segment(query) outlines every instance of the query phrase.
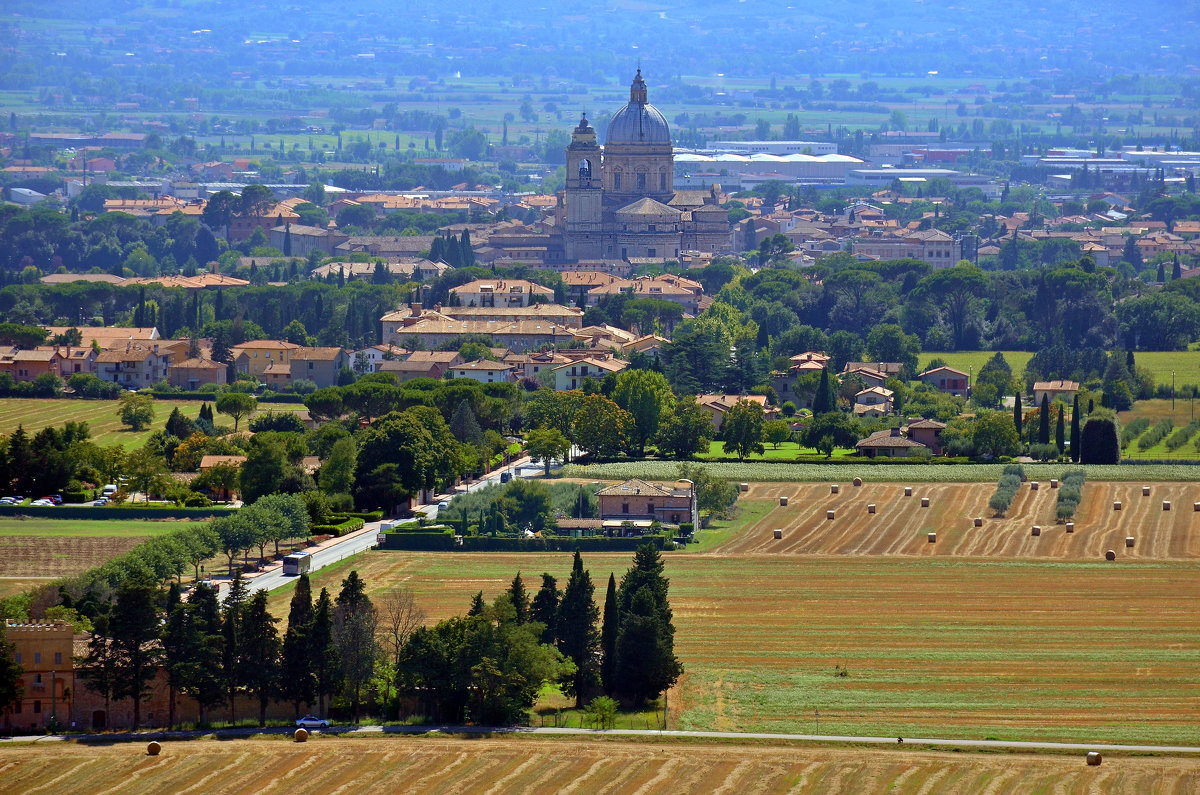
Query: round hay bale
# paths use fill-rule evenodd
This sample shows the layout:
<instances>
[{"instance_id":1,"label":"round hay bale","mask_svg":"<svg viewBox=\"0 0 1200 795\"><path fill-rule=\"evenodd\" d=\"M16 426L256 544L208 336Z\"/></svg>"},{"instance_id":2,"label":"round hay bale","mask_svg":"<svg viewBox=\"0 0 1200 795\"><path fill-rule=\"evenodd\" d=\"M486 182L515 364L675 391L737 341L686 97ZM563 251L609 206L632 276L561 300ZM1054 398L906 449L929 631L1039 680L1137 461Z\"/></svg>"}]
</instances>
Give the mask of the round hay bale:
<instances>
[{"instance_id":1,"label":"round hay bale","mask_svg":"<svg viewBox=\"0 0 1200 795\"><path fill-rule=\"evenodd\" d=\"M911 497L912 495L912 488L913 487L908 486L904 487L904 496L907 497Z\"/></svg>"},{"instance_id":2,"label":"round hay bale","mask_svg":"<svg viewBox=\"0 0 1200 795\"><path fill-rule=\"evenodd\" d=\"M297 728L294 734L294 738L295 742L300 743L306 742L309 735L307 730L303 728Z\"/></svg>"},{"instance_id":3,"label":"round hay bale","mask_svg":"<svg viewBox=\"0 0 1200 795\"><path fill-rule=\"evenodd\" d=\"M1135 545L1135 537L1131 536L1127 536L1125 540L1125 544L1126 548L1133 548Z\"/></svg>"},{"instance_id":4,"label":"round hay bale","mask_svg":"<svg viewBox=\"0 0 1200 795\"><path fill-rule=\"evenodd\" d=\"M1065 526L1066 532L1069 534L1074 532L1074 526L1075 528L1074 522L1067 522Z\"/></svg>"},{"instance_id":5,"label":"round hay bale","mask_svg":"<svg viewBox=\"0 0 1200 795\"><path fill-rule=\"evenodd\" d=\"M1162 507L1163 511L1171 511L1171 502L1165 499L1162 503Z\"/></svg>"},{"instance_id":6,"label":"round hay bale","mask_svg":"<svg viewBox=\"0 0 1200 795\"><path fill-rule=\"evenodd\" d=\"M876 504L867 504L867 510L868 514L876 514Z\"/></svg>"},{"instance_id":7,"label":"round hay bale","mask_svg":"<svg viewBox=\"0 0 1200 795\"><path fill-rule=\"evenodd\" d=\"M830 484L830 494L839 494L839 484Z\"/></svg>"},{"instance_id":8,"label":"round hay bale","mask_svg":"<svg viewBox=\"0 0 1200 795\"><path fill-rule=\"evenodd\" d=\"M1030 487L1031 491L1039 491L1039 481L1030 481Z\"/></svg>"},{"instance_id":9,"label":"round hay bale","mask_svg":"<svg viewBox=\"0 0 1200 795\"><path fill-rule=\"evenodd\" d=\"M853 480L853 485L856 487L861 487L862 485L862 481L861 477L855 477Z\"/></svg>"},{"instance_id":10,"label":"round hay bale","mask_svg":"<svg viewBox=\"0 0 1200 795\"><path fill-rule=\"evenodd\" d=\"M1050 488L1053 489L1057 489L1059 485L1059 481L1056 479L1051 479L1050 482Z\"/></svg>"},{"instance_id":11,"label":"round hay bale","mask_svg":"<svg viewBox=\"0 0 1200 795\"><path fill-rule=\"evenodd\" d=\"M1032 526L1031 533L1033 537L1040 537L1041 531L1041 527L1036 525Z\"/></svg>"},{"instance_id":12,"label":"round hay bale","mask_svg":"<svg viewBox=\"0 0 1200 795\"><path fill-rule=\"evenodd\" d=\"M930 505L930 498L926 497L922 497L920 503L922 508L928 508Z\"/></svg>"},{"instance_id":13,"label":"round hay bale","mask_svg":"<svg viewBox=\"0 0 1200 795\"><path fill-rule=\"evenodd\" d=\"M928 543L936 543L936 532L929 532L927 536Z\"/></svg>"},{"instance_id":14,"label":"round hay bale","mask_svg":"<svg viewBox=\"0 0 1200 795\"><path fill-rule=\"evenodd\" d=\"M160 754L161 750L161 746L159 742L155 741L151 741L147 746L147 754L151 756L156 756Z\"/></svg>"},{"instance_id":15,"label":"round hay bale","mask_svg":"<svg viewBox=\"0 0 1200 795\"><path fill-rule=\"evenodd\" d=\"M776 540L782 539L782 529L774 529L773 534Z\"/></svg>"},{"instance_id":16,"label":"round hay bale","mask_svg":"<svg viewBox=\"0 0 1200 795\"><path fill-rule=\"evenodd\" d=\"M978 528L983 526L983 518L979 517L975 517L973 521L974 527Z\"/></svg>"},{"instance_id":17,"label":"round hay bale","mask_svg":"<svg viewBox=\"0 0 1200 795\"><path fill-rule=\"evenodd\" d=\"M1102 763L1102 755L1098 752L1093 751L1087 753L1086 760L1086 764L1089 766L1100 766Z\"/></svg>"},{"instance_id":18,"label":"round hay bale","mask_svg":"<svg viewBox=\"0 0 1200 795\"><path fill-rule=\"evenodd\" d=\"M1106 551L1105 556L1106 561L1115 561L1116 557L1115 551L1111 549Z\"/></svg>"},{"instance_id":19,"label":"round hay bale","mask_svg":"<svg viewBox=\"0 0 1200 795\"><path fill-rule=\"evenodd\" d=\"M1119 501L1114 501L1113 506L1113 511L1122 511L1122 503Z\"/></svg>"},{"instance_id":20,"label":"round hay bale","mask_svg":"<svg viewBox=\"0 0 1200 795\"><path fill-rule=\"evenodd\" d=\"M788 502L789 498L785 496L781 496L779 499L779 504L782 508L788 506Z\"/></svg>"},{"instance_id":21,"label":"round hay bale","mask_svg":"<svg viewBox=\"0 0 1200 795\"><path fill-rule=\"evenodd\" d=\"M1147 485L1142 485L1142 496L1150 496L1151 491L1151 487Z\"/></svg>"},{"instance_id":22,"label":"round hay bale","mask_svg":"<svg viewBox=\"0 0 1200 795\"><path fill-rule=\"evenodd\" d=\"M835 511L833 510L827 510L827 520L833 520L835 517Z\"/></svg>"}]
</instances>

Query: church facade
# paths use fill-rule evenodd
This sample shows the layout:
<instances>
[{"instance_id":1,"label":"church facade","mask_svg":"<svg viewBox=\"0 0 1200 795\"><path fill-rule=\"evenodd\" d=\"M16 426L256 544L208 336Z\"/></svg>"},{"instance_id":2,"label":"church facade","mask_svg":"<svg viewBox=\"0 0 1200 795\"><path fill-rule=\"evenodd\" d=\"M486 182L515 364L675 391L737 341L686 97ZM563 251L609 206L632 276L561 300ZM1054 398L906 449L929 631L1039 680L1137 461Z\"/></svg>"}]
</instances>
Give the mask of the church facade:
<instances>
[{"instance_id":1,"label":"church facade","mask_svg":"<svg viewBox=\"0 0 1200 795\"><path fill-rule=\"evenodd\" d=\"M584 116L574 130L566 154L566 181L544 239L546 263L597 260L676 259L684 251L719 252L730 249L728 213L716 203L720 189L679 191L674 190L674 159L669 127L662 113L648 102L647 89L639 69L632 83L629 102L614 114L608 125L603 148L598 143L596 132Z\"/></svg>"}]
</instances>

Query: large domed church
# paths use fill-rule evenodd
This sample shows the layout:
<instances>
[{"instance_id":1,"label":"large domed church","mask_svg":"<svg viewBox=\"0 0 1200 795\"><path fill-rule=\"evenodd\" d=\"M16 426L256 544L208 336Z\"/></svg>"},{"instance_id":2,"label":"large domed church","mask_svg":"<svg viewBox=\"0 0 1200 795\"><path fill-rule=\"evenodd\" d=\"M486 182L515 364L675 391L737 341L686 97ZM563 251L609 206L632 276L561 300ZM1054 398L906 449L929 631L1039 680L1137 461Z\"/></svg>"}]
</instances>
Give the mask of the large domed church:
<instances>
[{"instance_id":1,"label":"large domed church","mask_svg":"<svg viewBox=\"0 0 1200 795\"><path fill-rule=\"evenodd\" d=\"M608 259L674 259L683 251L715 252L729 248L727 212L716 204L717 190L675 191L673 153L669 125L661 112L648 102L647 88L639 68L630 88L630 101L610 118L602 150L585 115L573 131L571 143L566 150L566 186L560 193L546 258L564 261Z\"/></svg>"}]
</instances>

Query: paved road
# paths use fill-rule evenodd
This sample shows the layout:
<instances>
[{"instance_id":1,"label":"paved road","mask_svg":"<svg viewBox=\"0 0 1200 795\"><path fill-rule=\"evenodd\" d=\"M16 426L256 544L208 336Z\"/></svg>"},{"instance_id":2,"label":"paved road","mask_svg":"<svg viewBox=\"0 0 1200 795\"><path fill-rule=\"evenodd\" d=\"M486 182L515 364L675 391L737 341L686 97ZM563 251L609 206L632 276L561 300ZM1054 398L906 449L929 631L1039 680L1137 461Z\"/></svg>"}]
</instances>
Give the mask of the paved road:
<instances>
[{"instance_id":1,"label":"paved road","mask_svg":"<svg viewBox=\"0 0 1200 795\"><path fill-rule=\"evenodd\" d=\"M379 528L382 522L366 523L362 530L330 541L311 551L312 557L310 572L316 571L339 561L367 550L376 544ZM263 590L272 591L292 582L296 578L282 576L282 564L276 564L257 576L246 579L249 591ZM469 486L464 490L473 492L493 483L499 483L502 472L511 471L519 476L531 470L532 466L528 458L520 458L507 467L499 469ZM428 520L436 520L438 513L437 501L449 499L454 495L438 495L434 503L416 507L413 512L425 515ZM227 593L227 586L222 579L222 597Z\"/></svg>"},{"instance_id":2,"label":"paved road","mask_svg":"<svg viewBox=\"0 0 1200 795\"><path fill-rule=\"evenodd\" d=\"M582 735L709 739L740 741L747 740L765 740L830 744L866 744L904 747L911 746L1024 751L1086 752L1093 751L1109 754L1114 752L1200 755L1200 747L1159 745L1005 741L940 738L905 738L901 744L896 737L703 731L615 729L609 730L569 728L444 726L336 726L322 733L343 735L443 733L447 734ZM264 729L245 728L210 731L115 733L97 735L18 737L2 739L11 742L50 742L78 739L84 742L114 742L156 739L189 739L209 735L225 738L245 737L260 734L289 734L294 728L281 727Z\"/></svg>"}]
</instances>

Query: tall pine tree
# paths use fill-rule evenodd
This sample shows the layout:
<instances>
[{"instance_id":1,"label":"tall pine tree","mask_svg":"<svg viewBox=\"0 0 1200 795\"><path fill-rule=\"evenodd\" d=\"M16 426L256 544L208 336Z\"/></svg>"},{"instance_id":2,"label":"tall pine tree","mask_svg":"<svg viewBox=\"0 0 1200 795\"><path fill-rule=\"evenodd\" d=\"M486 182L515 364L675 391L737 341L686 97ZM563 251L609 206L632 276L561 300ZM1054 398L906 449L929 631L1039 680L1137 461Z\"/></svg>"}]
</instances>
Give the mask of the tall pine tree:
<instances>
[{"instance_id":1,"label":"tall pine tree","mask_svg":"<svg viewBox=\"0 0 1200 795\"><path fill-rule=\"evenodd\" d=\"M1050 406L1047 394L1043 394L1040 409L1039 424L1038 443L1042 445L1048 445L1050 442Z\"/></svg>"},{"instance_id":2,"label":"tall pine tree","mask_svg":"<svg viewBox=\"0 0 1200 795\"><path fill-rule=\"evenodd\" d=\"M519 570L510 585L508 592L510 598L515 612L515 619L517 624L524 624L529 620L530 602Z\"/></svg>"},{"instance_id":3,"label":"tall pine tree","mask_svg":"<svg viewBox=\"0 0 1200 795\"><path fill-rule=\"evenodd\" d=\"M1074 397L1072 413L1070 445L1070 458L1078 464L1080 456L1079 448L1080 432L1080 410L1078 393Z\"/></svg>"},{"instance_id":4,"label":"tall pine tree","mask_svg":"<svg viewBox=\"0 0 1200 795\"><path fill-rule=\"evenodd\" d=\"M340 683L340 662L334 638L332 601L326 588L323 588L316 602L309 649L310 653L310 665L315 677L315 690L320 712L324 715L327 705L327 699L338 690Z\"/></svg>"},{"instance_id":5,"label":"tall pine tree","mask_svg":"<svg viewBox=\"0 0 1200 795\"><path fill-rule=\"evenodd\" d=\"M664 567L659 552L650 543L635 551L634 566L626 572L618 589L617 600L620 611L620 619L614 675L614 690L622 697L637 705L656 697L674 684L684 669L674 655L673 643L674 635L673 618L668 599L669 582L663 574Z\"/></svg>"},{"instance_id":6,"label":"tall pine tree","mask_svg":"<svg viewBox=\"0 0 1200 795\"><path fill-rule=\"evenodd\" d=\"M242 652L242 630L243 612L248 596L247 588L239 569L235 574L228 594L223 604L222 615L223 654L222 663L227 691L231 722L236 724L236 696L244 678L244 664Z\"/></svg>"}]
</instances>

